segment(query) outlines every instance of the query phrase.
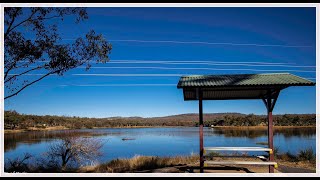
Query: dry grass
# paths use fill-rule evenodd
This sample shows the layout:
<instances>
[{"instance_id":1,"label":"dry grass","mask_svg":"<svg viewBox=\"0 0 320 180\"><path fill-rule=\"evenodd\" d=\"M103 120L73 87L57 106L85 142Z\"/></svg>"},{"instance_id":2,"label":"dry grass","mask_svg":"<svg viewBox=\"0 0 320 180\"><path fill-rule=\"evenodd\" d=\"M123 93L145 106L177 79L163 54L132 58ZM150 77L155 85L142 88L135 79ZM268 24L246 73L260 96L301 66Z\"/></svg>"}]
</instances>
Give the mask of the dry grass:
<instances>
[{"instance_id":1,"label":"dry grass","mask_svg":"<svg viewBox=\"0 0 320 180\"><path fill-rule=\"evenodd\" d=\"M156 170L164 170L161 168L174 168L178 171L181 171L180 167L193 167L197 168L199 165L199 155L184 156L168 157L146 156L141 156L137 155L132 158L123 159L119 159L113 160L107 163L89 166L86 166L74 169L70 169L63 171L56 167L42 166L38 164L28 164L27 168L29 171L23 170L23 172L40 173L59 173L63 172L78 173L124 173L147 172L160 172ZM315 170L316 168L315 164L308 161L293 161L289 157L285 156L286 157L277 158L276 161L281 165L298 168L302 168L306 169ZM245 165L241 166L235 166L233 167L247 168L253 172L267 172L266 168L260 168L256 166L250 165ZM24 163L19 163L23 166L14 166L5 168L5 172L21 172L18 170L22 168L26 169ZM221 160L239 160L244 161L243 157L214 157L214 160L220 161ZM227 169L223 169L222 170L220 166L216 168L221 172L231 172ZM249 159L251 161L255 160L260 162L261 161L253 157Z\"/></svg>"},{"instance_id":2,"label":"dry grass","mask_svg":"<svg viewBox=\"0 0 320 180\"><path fill-rule=\"evenodd\" d=\"M153 172L151 170L160 169L166 167L171 167L192 166L193 163L198 168L199 156L197 155L193 155L191 156L164 157L146 156L136 156L132 158L124 159L119 159L113 160L108 163L98 165L94 166L86 166L79 169L75 172L82 173L127 173L144 172L142 171L149 172ZM280 159L276 160L279 164L291 167L302 168L313 170L315 170L315 165L307 161L291 162L289 160ZM265 168L262 168L251 165L243 165L240 167L246 167L255 172L267 172ZM227 160L241 161L245 160L241 157L215 157L214 159L218 161L223 160ZM261 161L255 158L250 158L250 161ZM229 170L224 171L229 173Z\"/></svg>"},{"instance_id":3,"label":"dry grass","mask_svg":"<svg viewBox=\"0 0 320 180\"><path fill-rule=\"evenodd\" d=\"M7 129L3 131L5 132L3 133L18 133L32 131L48 131L61 130L65 130L70 129L64 126L55 126L53 127L40 128L36 127L30 127L26 129L22 129L8 130Z\"/></svg>"},{"instance_id":4,"label":"dry grass","mask_svg":"<svg viewBox=\"0 0 320 180\"><path fill-rule=\"evenodd\" d=\"M9 130L5 129L4 132L4 134L9 133L17 133L26 132L26 130L19 130L21 129L17 130Z\"/></svg>"},{"instance_id":5,"label":"dry grass","mask_svg":"<svg viewBox=\"0 0 320 180\"><path fill-rule=\"evenodd\" d=\"M309 149L302 150L301 149L297 155L292 154L289 152L288 152L281 154L276 154L276 158L283 161L288 162L300 163L305 165L309 165L309 167L315 167L316 163L316 155L312 148L307 148Z\"/></svg>"},{"instance_id":6,"label":"dry grass","mask_svg":"<svg viewBox=\"0 0 320 180\"><path fill-rule=\"evenodd\" d=\"M79 172L84 172L105 173L114 173L133 172L143 170L148 170L160 168L180 165L184 165L197 162L199 160L199 156L198 155L186 156L166 157L146 156L141 156L137 155L132 158L128 159L118 159L110 161L109 163L98 165L94 167L90 166L79 169Z\"/></svg>"},{"instance_id":7,"label":"dry grass","mask_svg":"<svg viewBox=\"0 0 320 180\"><path fill-rule=\"evenodd\" d=\"M308 161L300 161L296 162L288 160L279 159L275 161L279 162L277 163L280 165L289 166L287 167L302 168L316 171L316 164L313 163Z\"/></svg>"}]
</instances>

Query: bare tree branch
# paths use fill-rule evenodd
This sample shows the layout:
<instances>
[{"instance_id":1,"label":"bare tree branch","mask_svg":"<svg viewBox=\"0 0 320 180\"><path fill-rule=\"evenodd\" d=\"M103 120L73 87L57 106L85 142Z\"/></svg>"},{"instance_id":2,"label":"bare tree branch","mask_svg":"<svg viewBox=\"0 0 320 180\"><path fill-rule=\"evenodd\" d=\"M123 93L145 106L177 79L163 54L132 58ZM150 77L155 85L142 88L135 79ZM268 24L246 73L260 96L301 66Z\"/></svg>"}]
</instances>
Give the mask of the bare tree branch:
<instances>
[{"instance_id":1,"label":"bare tree branch","mask_svg":"<svg viewBox=\"0 0 320 180\"><path fill-rule=\"evenodd\" d=\"M30 69L22 73L18 74L12 76L6 80L5 81L4 83L6 83L10 81L10 80L14 78L22 75L30 72L41 68L46 66L37 66L37 67Z\"/></svg>"},{"instance_id":2,"label":"bare tree branch","mask_svg":"<svg viewBox=\"0 0 320 180\"><path fill-rule=\"evenodd\" d=\"M50 145L49 147L48 156L55 160L60 159L61 161L61 167L63 171L67 166L69 161L74 161L72 162L80 163L87 160L93 160L97 157L103 154L100 151L103 145L98 139L94 139L81 137L81 134L79 134L72 132L66 132L65 136L62 137L60 142L56 143Z\"/></svg>"},{"instance_id":3,"label":"bare tree branch","mask_svg":"<svg viewBox=\"0 0 320 180\"><path fill-rule=\"evenodd\" d=\"M5 34L5 38L7 33L8 35L8 30L10 30L10 29L13 24L18 13L21 9L16 9L16 10L9 25Z\"/></svg>"},{"instance_id":4,"label":"bare tree branch","mask_svg":"<svg viewBox=\"0 0 320 180\"><path fill-rule=\"evenodd\" d=\"M10 71L13 69L14 65L14 64L9 67L11 68L8 68L4 75L4 81L6 79ZM15 63L16 63L16 62L15 61Z\"/></svg>"},{"instance_id":5,"label":"bare tree branch","mask_svg":"<svg viewBox=\"0 0 320 180\"><path fill-rule=\"evenodd\" d=\"M9 33L14 29L24 23L31 20L31 19L34 15L34 14L38 13L36 12L40 10L38 9L35 11L26 19L17 24L13 27L9 29L9 27L7 30L5 34L4 33L4 38L6 38Z\"/></svg>"},{"instance_id":6,"label":"bare tree branch","mask_svg":"<svg viewBox=\"0 0 320 180\"><path fill-rule=\"evenodd\" d=\"M50 75L51 74L53 74L58 72L61 70L58 70L54 72L50 72L46 74L40 78L38 78L38 79L31 82L25 85L21 88L19 88L21 89L12 94L5 97L4 99L6 99L14 96L21 92L22 90L35 83Z\"/></svg>"}]
</instances>

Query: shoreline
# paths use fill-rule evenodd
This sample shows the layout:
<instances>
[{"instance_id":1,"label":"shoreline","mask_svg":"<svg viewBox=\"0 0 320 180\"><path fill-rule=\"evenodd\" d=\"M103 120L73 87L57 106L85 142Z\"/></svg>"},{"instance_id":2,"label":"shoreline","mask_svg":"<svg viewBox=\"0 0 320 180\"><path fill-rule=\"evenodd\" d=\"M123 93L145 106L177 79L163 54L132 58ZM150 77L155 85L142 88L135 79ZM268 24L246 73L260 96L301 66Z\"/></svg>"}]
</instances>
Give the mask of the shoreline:
<instances>
[{"instance_id":1,"label":"shoreline","mask_svg":"<svg viewBox=\"0 0 320 180\"><path fill-rule=\"evenodd\" d=\"M62 130L70 130L72 129L62 126L55 126L57 127L41 128L36 128L22 129L18 129L14 130L4 129L4 134L11 133L17 133L30 132L43 131L47 131Z\"/></svg>"},{"instance_id":2,"label":"shoreline","mask_svg":"<svg viewBox=\"0 0 320 180\"><path fill-rule=\"evenodd\" d=\"M41 131L46 131L65 130L81 130L79 129L73 129L62 126L55 126L57 127L42 128L38 128L20 129L12 130L6 129L4 130L4 134L15 133L32 132ZM108 128L113 129L118 128L122 129L141 128L184 128L191 127L189 126L125 126L121 127L102 127L84 128L81 129L104 129ZM206 128L210 128L215 129L213 128L230 129L266 129L269 127L265 126L216 126L212 127L203 127ZM274 129L293 128L316 128L316 126L274 126Z\"/></svg>"},{"instance_id":3,"label":"shoreline","mask_svg":"<svg viewBox=\"0 0 320 180\"><path fill-rule=\"evenodd\" d=\"M84 128L78 129L72 128L68 128L63 126L59 126L59 127L39 128L35 128L23 129L10 130L6 129L4 131L5 134L10 133L17 133L28 132L45 131L65 130L73 130L90 129L108 129L114 129L118 128L123 129L142 128L174 128L178 127L182 128L185 127L189 127L187 126L132 126L114 127L102 127Z\"/></svg>"},{"instance_id":4,"label":"shoreline","mask_svg":"<svg viewBox=\"0 0 320 180\"><path fill-rule=\"evenodd\" d=\"M118 158L108 161L101 162L94 165L87 165L71 168L64 171L58 168L56 169L42 169L32 164L27 164L30 168L28 173L62 173L66 172L71 173L142 173L140 172L149 173L195 173L199 168L199 157L198 153L193 155L177 155L173 156L137 155L127 158ZM290 161L290 159L283 159L278 157L274 159L278 164L278 168L275 169L275 173L316 173L316 164L311 162L308 160L302 160L294 162ZM209 165L204 168L207 173L243 173L247 172L260 173L268 173L268 166L242 165L238 165L234 164L224 168L218 165ZM216 156L215 160L219 161L223 160L234 161L246 161L248 157L223 157ZM14 167L8 167L6 172L11 173L20 171L15 171ZM250 156L251 160L260 162L260 160ZM189 169L190 171L185 171Z\"/></svg>"}]
</instances>

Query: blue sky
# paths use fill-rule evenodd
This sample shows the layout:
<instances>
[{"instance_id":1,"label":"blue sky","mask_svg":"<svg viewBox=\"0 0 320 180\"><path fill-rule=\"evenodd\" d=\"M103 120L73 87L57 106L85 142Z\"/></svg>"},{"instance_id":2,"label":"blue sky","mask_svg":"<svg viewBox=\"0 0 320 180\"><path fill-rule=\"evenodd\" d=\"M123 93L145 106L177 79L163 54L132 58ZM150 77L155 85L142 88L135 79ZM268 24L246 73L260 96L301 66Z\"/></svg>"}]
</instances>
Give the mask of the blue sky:
<instances>
[{"instance_id":1,"label":"blue sky","mask_svg":"<svg viewBox=\"0 0 320 180\"><path fill-rule=\"evenodd\" d=\"M104 8L88 8L89 19L75 26L72 18L66 18L63 22L59 23L60 31L64 43L68 43L92 29L101 34L112 43L113 47L109 63L93 65L92 69L86 71L82 68L73 69L61 77L51 76L24 90L20 94L5 101L5 110L15 110L21 113L43 115L47 114L56 115L96 117L125 116L138 116L149 117L198 112L198 101L183 101L182 90L176 87L180 76L186 74L231 74L254 73L273 73L288 72L315 81L316 71L316 13L315 8L209 8ZM274 114L295 113L316 113L316 87L291 87L282 91L274 110ZM230 100L226 101L204 101L204 113L231 112L266 114L266 109L261 100Z\"/></svg>"}]
</instances>

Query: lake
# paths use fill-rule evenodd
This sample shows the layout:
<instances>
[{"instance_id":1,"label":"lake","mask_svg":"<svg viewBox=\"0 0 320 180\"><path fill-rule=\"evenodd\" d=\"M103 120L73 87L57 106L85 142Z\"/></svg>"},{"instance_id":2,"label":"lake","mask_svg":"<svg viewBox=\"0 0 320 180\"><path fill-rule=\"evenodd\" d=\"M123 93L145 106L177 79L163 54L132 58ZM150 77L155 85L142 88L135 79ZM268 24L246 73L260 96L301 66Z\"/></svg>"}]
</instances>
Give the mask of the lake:
<instances>
[{"instance_id":1,"label":"lake","mask_svg":"<svg viewBox=\"0 0 320 180\"><path fill-rule=\"evenodd\" d=\"M160 156L190 155L193 153L199 154L199 127L170 127L168 128L117 128L95 129L90 129L72 130L78 132L91 133L95 134L89 138L99 138L103 143L102 151L104 155L98 161L103 162L118 158L129 158L135 155ZM50 144L56 142L63 133L71 130L60 130L58 131L39 131L18 133L4 134L4 158L5 160L23 156L24 153L29 153L35 156L38 156L47 151ZM267 130L260 129L256 130L246 129L230 129L212 128L204 127L204 147L215 146L255 146L266 147L266 145L256 144L260 142L267 142ZM311 148L316 152L316 128L287 128L283 129L276 129L274 133L274 147L279 148L279 152L289 152L295 154L304 149ZM123 140L123 138L133 138L133 140Z\"/></svg>"}]
</instances>

